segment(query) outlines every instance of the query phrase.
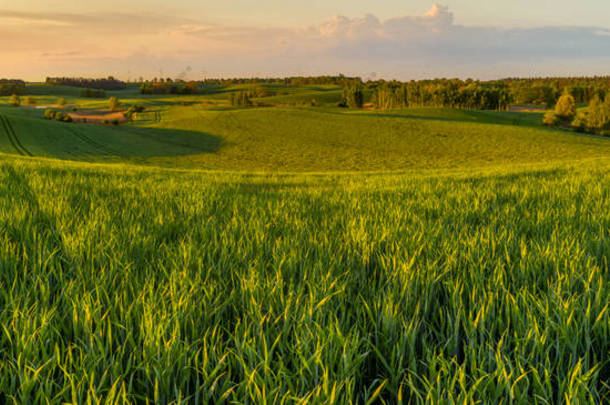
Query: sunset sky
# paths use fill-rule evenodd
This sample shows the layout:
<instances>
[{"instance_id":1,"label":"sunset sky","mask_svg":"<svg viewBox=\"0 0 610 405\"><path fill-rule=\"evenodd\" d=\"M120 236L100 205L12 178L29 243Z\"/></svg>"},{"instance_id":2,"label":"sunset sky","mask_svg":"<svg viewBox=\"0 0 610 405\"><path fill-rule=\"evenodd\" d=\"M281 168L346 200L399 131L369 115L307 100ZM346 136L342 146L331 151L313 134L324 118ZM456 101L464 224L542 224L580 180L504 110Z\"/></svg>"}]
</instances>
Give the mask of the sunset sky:
<instances>
[{"instance_id":1,"label":"sunset sky","mask_svg":"<svg viewBox=\"0 0 610 405\"><path fill-rule=\"evenodd\" d=\"M309 0L250 0L197 1L193 0L136 0L126 1L25 0L14 2L0 0L0 77L40 80L46 75L95 76L112 74L121 78L164 76L198 79L204 77L309 75L342 73L370 78L474 77L483 79L510 76L585 75L610 74L610 3L606 0L528 0L497 1L481 0L452 0L436 6L429 1Z\"/></svg>"}]
</instances>

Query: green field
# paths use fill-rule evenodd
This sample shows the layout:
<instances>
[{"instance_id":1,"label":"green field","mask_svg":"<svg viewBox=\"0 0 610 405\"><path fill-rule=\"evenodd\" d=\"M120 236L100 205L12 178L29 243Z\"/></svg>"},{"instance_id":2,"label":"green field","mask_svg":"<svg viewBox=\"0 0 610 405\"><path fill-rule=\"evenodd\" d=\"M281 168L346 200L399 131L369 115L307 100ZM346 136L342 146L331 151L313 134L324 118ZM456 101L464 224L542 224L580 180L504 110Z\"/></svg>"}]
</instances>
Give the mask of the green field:
<instances>
[{"instance_id":1,"label":"green field","mask_svg":"<svg viewBox=\"0 0 610 405\"><path fill-rule=\"evenodd\" d=\"M273 97L301 100L274 107L233 108L226 105L226 94L174 97L140 96L130 89L120 98L126 103L140 102L148 108L132 123L115 127L43 121L42 110L10 107L0 103L0 402L47 403L326 403L607 403L610 399L610 208L610 139L542 128L539 114L467 111L425 108L381 112L339 109L331 98L319 107L306 106L308 100L337 90L304 88ZM103 107L104 100L83 100L63 89L36 87L40 105L62 96L82 109Z\"/></svg>"}]
</instances>

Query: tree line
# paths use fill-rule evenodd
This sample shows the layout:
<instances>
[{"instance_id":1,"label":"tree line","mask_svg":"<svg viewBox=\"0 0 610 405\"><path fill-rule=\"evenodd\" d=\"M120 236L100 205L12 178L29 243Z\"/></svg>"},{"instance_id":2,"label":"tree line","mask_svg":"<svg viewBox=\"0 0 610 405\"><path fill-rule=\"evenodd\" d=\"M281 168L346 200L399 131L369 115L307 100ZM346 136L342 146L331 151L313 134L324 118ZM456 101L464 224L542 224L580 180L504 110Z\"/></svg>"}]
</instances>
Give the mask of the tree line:
<instances>
[{"instance_id":1,"label":"tree line","mask_svg":"<svg viewBox=\"0 0 610 405\"><path fill-rule=\"evenodd\" d=\"M152 81L146 81L140 84L140 94L202 94L206 92L206 89L204 89L201 82L193 81L186 82L179 80L173 81L175 80L169 79L154 80Z\"/></svg>"},{"instance_id":2,"label":"tree line","mask_svg":"<svg viewBox=\"0 0 610 405\"><path fill-rule=\"evenodd\" d=\"M0 96L20 95L24 94L26 90L26 86L25 82L21 80L5 79L0 79Z\"/></svg>"},{"instance_id":3,"label":"tree line","mask_svg":"<svg viewBox=\"0 0 610 405\"><path fill-rule=\"evenodd\" d=\"M120 80L116 79L112 76L105 78L87 78L65 77L47 77L45 81L46 84L54 85L58 85L105 90L122 90L127 88L127 84Z\"/></svg>"},{"instance_id":4,"label":"tree line","mask_svg":"<svg viewBox=\"0 0 610 405\"><path fill-rule=\"evenodd\" d=\"M358 77L349 77L341 74L339 75L307 76L299 76L280 78L211 78L203 80L203 84L222 86L241 84L271 84L289 86L320 85L336 85L341 86L348 82L355 82L363 83L362 79Z\"/></svg>"},{"instance_id":5,"label":"tree line","mask_svg":"<svg viewBox=\"0 0 610 405\"><path fill-rule=\"evenodd\" d=\"M510 89L507 84L500 81L484 82L468 80L464 81L457 79L440 79L405 82L394 81L390 82L382 81L368 82L367 85L373 93L372 103L379 109L385 109L407 107L444 107L468 109L495 110L505 110L509 108L511 101Z\"/></svg>"}]
</instances>

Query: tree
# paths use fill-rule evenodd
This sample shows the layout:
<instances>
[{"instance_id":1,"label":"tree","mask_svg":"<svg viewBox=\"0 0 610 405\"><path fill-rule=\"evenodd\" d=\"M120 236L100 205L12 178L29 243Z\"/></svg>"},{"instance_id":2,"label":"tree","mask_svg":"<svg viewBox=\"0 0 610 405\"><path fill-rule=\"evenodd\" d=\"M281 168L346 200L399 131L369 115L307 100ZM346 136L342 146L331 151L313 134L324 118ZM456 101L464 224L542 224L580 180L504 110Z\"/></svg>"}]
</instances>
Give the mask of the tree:
<instances>
[{"instance_id":1,"label":"tree","mask_svg":"<svg viewBox=\"0 0 610 405\"><path fill-rule=\"evenodd\" d=\"M251 101L250 99L247 91L242 91L238 92L234 92L229 94L229 101L232 106L247 106L251 105Z\"/></svg>"},{"instance_id":2,"label":"tree","mask_svg":"<svg viewBox=\"0 0 610 405\"><path fill-rule=\"evenodd\" d=\"M360 84L348 84L343 91L343 103L349 108L362 108L364 101L364 95L362 87Z\"/></svg>"},{"instance_id":3,"label":"tree","mask_svg":"<svg viewBox=\"0 0 610 405\"><path fill-rule=\"evenodd\" d=\"M109 102L109 107L112 111L116 111L120 106L121 104L118 98L116 97L110 97Z\"/></svg>"},{"instance_id":4,"label":"tree","mask_svg":"<svg viewBox=\"0 0 610 405\"><path fill-rule=\"evenodd\" d=\"M570 94L567 88L566 88L563 94L559 99L556 105L555 110L555 114L561 119L566 121L569 120L573 120L576 115L576 105L574 97Z\"/></svg>"},{"instance_id":5,"label":"tree","mask_svg":"<svg viewBox=\"0 0 610 405\"><path fill-rule=\"evenodd\" d=\"M599 132L610 129L610 98L607 94L606 98L606 102L602 102L599 96L595 96L591 102L588 109L587 122L588 128L595 132Z\"/></svg>"},{"instance_id":6,"label":"tree","mask_svg":"<svg viewBox=\"0 0 610 405\"><path fill-rule=\"evenodd\" d=\"M13 94L10 98L9 102L12 106L17 107L21 105L21 100L19 96L15 94Z\"/></svg>"}]
</instances>

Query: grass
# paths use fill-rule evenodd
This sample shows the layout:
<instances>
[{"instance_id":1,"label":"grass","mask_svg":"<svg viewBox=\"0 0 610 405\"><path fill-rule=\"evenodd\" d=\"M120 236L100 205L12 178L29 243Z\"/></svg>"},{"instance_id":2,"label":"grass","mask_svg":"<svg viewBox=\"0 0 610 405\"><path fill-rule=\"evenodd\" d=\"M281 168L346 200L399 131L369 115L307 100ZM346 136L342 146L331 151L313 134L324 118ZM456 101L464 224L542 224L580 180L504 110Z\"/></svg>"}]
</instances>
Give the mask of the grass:
<instances>
[{"instance_id":1,"label":"grass","mask_svg":"<svg viewBox=\"0 0 610 405\"><path fill-rule=\"evenodd\" d=\"M610 156L610 141L604 138L578 135L565 131L549 130L541 126L539 114L510 112L483 112L430 108L418 108L387 111L354 111L333 107L285 107L233 108L202 96L123 98L124 105L139 103L146 105L147 112L137 115L135 123L117 127L54 123L42 120L42 110L0 106L0 114L10 122L17 137L26 149L36 156L84 161L133 163L175 168L283 172L427 170L521 164L532 162L559 162ZM106 107L106 100L70 99L82 109ZM15 153L15 148L0 128L0 152Z\"/></svg>"},{"instance_id":2,"label":"grass","mask_svg":"<svg viewBox=\"0 0 610 405\"><path fill-rule=\"evenodd\" d=\"M142 97L150 109L135 122L119 128L43 122L37 110L0 108L11 129L0 133L0 403L340 403L605 403L610 401L610 284L607 271L610 254L610 158L607 139L547 130L538 125L535 115L429 109L353 112L330 107L234 109L226 106L177 105L205 98ZM33 157L19 156L11 141L17 139Z\"/></svg>"},{"instance_id":3,"label":"grass","mask_svg":"<svg viewBox=\"0 0 610 405\"><path fill-rule=\"evenodd\" d=\"M231 402L269 403L306 401L315 403L416 402L558 402L599 403L609 400L610 294L607 265L610 229L608 160L581 164L424 176L389 174L266 175L182 172L119 166L98 166L3 157L0 169L0 320L2 324L0 386L6 400L18 402L104 400L142 402Z\"/></svg>"}]
</instances>

